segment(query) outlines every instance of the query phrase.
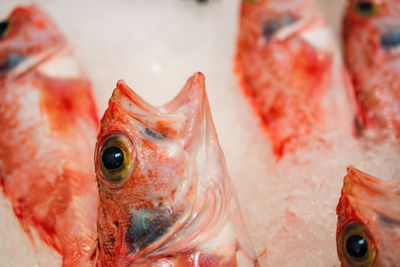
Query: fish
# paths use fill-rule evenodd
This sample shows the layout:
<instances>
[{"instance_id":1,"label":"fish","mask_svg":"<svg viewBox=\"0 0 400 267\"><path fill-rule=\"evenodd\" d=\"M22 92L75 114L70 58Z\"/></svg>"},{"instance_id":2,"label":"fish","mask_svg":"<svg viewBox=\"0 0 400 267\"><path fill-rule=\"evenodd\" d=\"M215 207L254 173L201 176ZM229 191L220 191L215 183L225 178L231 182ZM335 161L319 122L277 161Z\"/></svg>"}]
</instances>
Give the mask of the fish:
<instances>
[{"instance_id":1,"label":"fish","mask_svg":"<svg viewBox=\"0 0 400 267\"><path fill-rule=\"evenodd\" d=\"M91 84L73 55L72 50L62 33L47 15L37 7L33 5L16 7L5 20L0 22L0 182L3 195L10 201L15 215L33 243L43 242L62 255L62 266L87 266L97 234L96 229L98 198L93 162L93 155L100 122Z\"/></svg>"},{"instance_id":2,"label":"fish","mask_svg":"<svg viewBox=\"0 0 400 267\"><path fill-rule=\"evenodd\" d=\"M337 252L342 266L397 266L400 261L400 255L398 251L400 243L400 179L382 180L359 170L353 167L347 167L347 174L344 179L341 195L337 208Z\"/></svg>"},{"instance_id":3,"label":"fish","mask_svg":"<svg viewBox=\"0 0 400 267\"><path fill-rule=\"evenodd\" d=\"M205 76L201 73L195 73L188 80L179 94L171 101L159 107L152 106L136 94L122 81L118 82L101 121L101 127L97 140L95 162L100 201L97 224L98 236L98 246L95 256L97 264L106 266L260 266L250 243L247 231L242 218L236 194L227 172L225 160L218 140L205 90Z\"/></svg>"},{"instance_id":4,"label":"fish","mask_svg":"<svg viewBox=\"0 0 400 267\"><path fill-rule=\"evenodd\" d=\"M351 130L345 110L354 108L345 100L335 101L338 88L333 88L340 79L343 90L344 99L347 99L350 83L342 63L338 61L340 54L334 43L332 36L323 16L314 0L242 0L241 4L239 28L236 53L234 60L234 70L241 90L250 103L262 127L269 138L274 155L279 158L286 154L293 151L307 143L311 136L316 136L325 133L329 130L342 128L344 133ZM341 106L342 102L347 104L348 108ZM335 71L341 74L333 76ZM321 139L317 137L312 140Z\"/></svg>"},{"instance_id":5,"label":"fish","mask_svg":"<svg viewBox=\"0 0 400 267\"><path fill-rule=\"evenodd\" d=\"M400 22L399 18L400 12L400 2L392 0L364 0L352 0L347 3L342 29L342 39L345 62L352 80L357 107L356 123L359 129L359 136L363 135L367 130L372 130L380 135L393 135L400 138L400 119L398 115L400 111L400 60Z\"/></svg>"}]
</instances>

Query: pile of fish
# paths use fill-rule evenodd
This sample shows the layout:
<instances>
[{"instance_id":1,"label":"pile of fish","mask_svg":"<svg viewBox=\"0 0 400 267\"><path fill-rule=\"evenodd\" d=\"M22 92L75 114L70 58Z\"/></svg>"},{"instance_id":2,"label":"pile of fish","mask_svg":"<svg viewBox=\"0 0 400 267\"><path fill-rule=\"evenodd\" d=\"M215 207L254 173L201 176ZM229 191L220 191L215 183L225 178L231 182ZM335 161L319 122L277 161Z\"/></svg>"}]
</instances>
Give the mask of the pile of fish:
<instances>
[{"instance_id":1,"label":"pile of fish","mask_svg":"<svg viewBox=\"0 0 400 267\"><path fill-rule=\"evenodd\" d=\"M315 0L242 0L234 68L240 86L270 143L275 160L265 163L273 174L284 179L267 181L271 188L255 185L264 197L254 200L250 218L243 219L236 192L229 176L212 118L207 96L204 75L199 72L189 78L181 91L173 100L159 107L153 106L139 96L123 81L118 81L103 117L99 119L91 84L73 55L72 50L62 34L48 16L35 6L17 7L0 26L0 186L21 226L33 245L42 242L62 256L62 266L336 266L393 266L400 265L400 179L381 180L357 169L372 170L374 166L351 166L356 158L334 159L336 151L361 150L378 164L389 158L398 158L400 130L400 77L399 60L400 32L398 22L400 3L394 0L348 0L343 26L343 57L334 43L334 38ZM317 151L320 156L320 169L311 164L308 155ZM263 210L261 203L266 203L272 208Z\"/></svg>"}]
</instances>

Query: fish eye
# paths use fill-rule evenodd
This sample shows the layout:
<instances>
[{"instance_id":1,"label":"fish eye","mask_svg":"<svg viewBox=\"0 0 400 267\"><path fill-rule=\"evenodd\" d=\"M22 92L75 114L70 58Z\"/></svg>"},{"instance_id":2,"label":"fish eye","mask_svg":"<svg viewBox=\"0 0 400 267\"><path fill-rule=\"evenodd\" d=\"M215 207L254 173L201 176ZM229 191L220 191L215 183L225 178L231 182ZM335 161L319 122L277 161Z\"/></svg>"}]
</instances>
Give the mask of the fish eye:
<instances>
[{"instance_id":1,"label":"fish eye","mask_svg":"<svg viewBox=\"0 0 400 267\"><path fill-rule=\"evenodd\" d=\"M249 4L254 4L259 2L261 0L243 0L244 3Z\"/></svg>"},{"instance_id":2,"label":"fish eye","mask_svg":"<svg viewBox=\"0 0 400 267\"><path fill-rule=\"evenodd\" d=\"M341 236L340 247L343 256L346 262L351 266L371 266L373 263L375 258L376 252L375 244L367 228L361 223L355 222L351 222L345 226Z\"/></svg>"},{"instance_id":3,"label":"fish eye","mask_svg":"<svg viewBox=\"0 0 400 267\"><path fill-rule=\"evenodd\" d=\"M11 25L9 21L5 20L6 21L1 21L0 24L0 39L4 38L9 32L11 27Z\"/></svg>"},{"instance_id":4,"label":"fish eye","mask_svg":"<svg viewBox=\"0 0 400 267\"><path fill-rule=\"evenodd\" d=\"M133 165L133 150L132 145L129 139L125 136L121 134L112 134L106 138L104 142L101 146L98 157L102 174L109 181L115 183L121 182L123 180L129 175Z\"/></svg>"},{"instance_id":5,"label":"fish eye","mask_svg":"<svg viewBox=\"0 0 400 267\"><path fill-rule=\"evenodd\" d=\"M354 9L357 15L364 17L368 17L373 16L377 14L379 10L377 5L371 1L359 1L355 3Z\"/></svg>"}]
</instances>

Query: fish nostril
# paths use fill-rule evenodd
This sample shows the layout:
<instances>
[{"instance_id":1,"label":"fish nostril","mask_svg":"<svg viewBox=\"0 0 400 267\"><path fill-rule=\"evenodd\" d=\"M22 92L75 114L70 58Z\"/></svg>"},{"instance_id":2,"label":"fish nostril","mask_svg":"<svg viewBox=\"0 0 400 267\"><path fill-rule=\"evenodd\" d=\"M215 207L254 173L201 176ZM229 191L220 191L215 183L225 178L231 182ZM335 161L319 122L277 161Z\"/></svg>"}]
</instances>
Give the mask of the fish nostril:
<instances>
[{"instance_id":1,"label":"fish nostril","mask_svg":"<svg viewBox=\"0 0 400 267\"><path fill-rule=\"evenodd\" d=\"M294 17L290 15L284 15L286 16L274 18L270 20L263 22L262 27L262 35L263 37L267 42L271 40L274 34L284 27L292 24L296 21Z\"/></svg>"},{"instance_id":2,"label":"fish nostril","mask_svg":"<svg viewBox=\"0 0 400 267\"><path fill-rule=\"evenodd\" d=\"M6 34L7 30L9 26L9 22L7 21L1 21L0 24L0 38L3 38Z\"/></svg>"},{"instance_id":3,"label":"fish nostril","mask_svg":"<svg viewBox=\"0 0 400 267\"><path fill-rule=\"evenodd\" d=\"M400 45L400 29L392 29L385 33L380 37L380 44L384 49L389 51L396 48Z\"/></svg>"}]
</instances>

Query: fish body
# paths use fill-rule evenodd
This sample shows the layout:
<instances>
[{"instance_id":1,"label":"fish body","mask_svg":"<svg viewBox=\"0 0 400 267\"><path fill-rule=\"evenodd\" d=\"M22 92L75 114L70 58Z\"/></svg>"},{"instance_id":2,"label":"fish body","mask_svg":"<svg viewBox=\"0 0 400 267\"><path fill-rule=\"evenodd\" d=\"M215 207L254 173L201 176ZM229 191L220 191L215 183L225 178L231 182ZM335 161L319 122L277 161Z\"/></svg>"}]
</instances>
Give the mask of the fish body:
<instances>
[{"instance_id":1,"label":"fish body","mask_svg":"<svg viewBox=\"0 0 400 267\"><path fill-rule=\"evenodd\" d=\"M340 129L346 119L340 119L343 108L335 104L335 92L330 92L332 81L342 80L341 74L332 79L333 71L343 72L341 62L337 63L336 57L339 53L336 49L330 33L315 1L311 0L259 0L253 1L243 0L241 5L239 31L234 66L241 89L250 102L263 128L268 135L272 145L274 154L280 157L306 141L305 136L309 136L315 133L322 133L329 129Z\"/></svg>"},{"instance_id":2,"label":"fish body","mask_svg":"<svg viewBox=\"0 0 400 267\"><path fill-rule=\"evenodd\" d=\"M63 258L63 266L86 266L89 259L89 254L96 238L96 223L98 199L92 160L96 136L99 125L96 107L90 83L75 60L65 39L51 20L35 6L16 7L0 27L1 34L0 43L0 183L4 194L10 201L15 214L24 229L33 240L32 232L36 232L40 239L60 253Z\"/></svg>"},{"instance_id":3,"label":"fish body","mask_svg":"<svg viewBox=\"0 0 400 267\"><path fill-rule=\"evenodd\" d=\"M350 166L345 177L340 199L337 209L338 220L337 227L337 250L342 266L397 266L400 261L400 256L399 252L400 242L400 179L388 180L384 181L362 172Z\"/></svg>"},{"instance_id":4,"label":"fish body","mask_svg":"<svg viewBox=\"0 0 400 267\"><path fill-rule=\"evenodd\" d=\"M398 137L400 133L400 49L400 1L388 0L377 1L373 0L363 1L350 0L348 3L343 24L343 49L346 63L354 85L354 89L358 110L358 120L362 130L367 129L373 129L378 130L383 133L393 133Z\"/></svg>"},{"instance_id":5,"label":"fish body","mask_svg":"<svg viewBox=\"0 0 400 267\"><path fill-rule=\"evenodd\" d=\"M101 128L98 138L95 161L100 200L98 220L98 262L103 266L211 266L258 266L258 261L251 247L244 224L242 220L235 191L228 176L223 155L215 131L205 90L204 74L196 73L189 79L181 92L170 102L160 107L155 107L147 103L137 95L123 82L119 81L110 100L109 105L101 121Z\"/></svg>"}]
</instances>

